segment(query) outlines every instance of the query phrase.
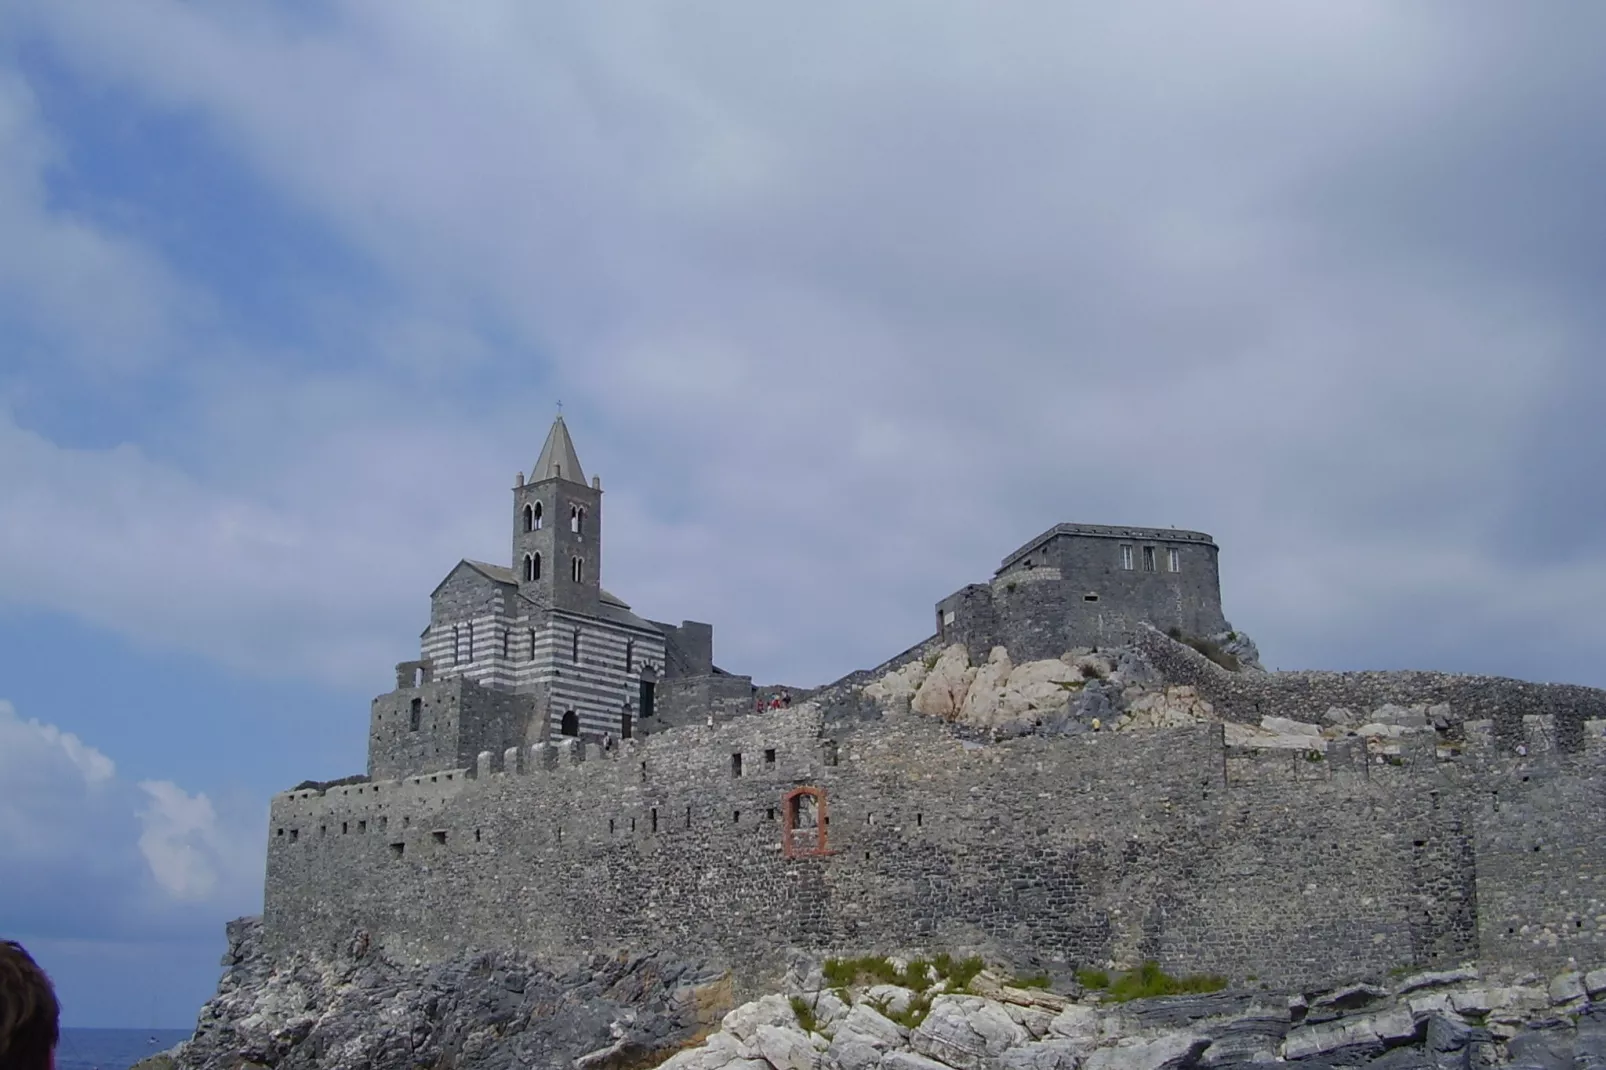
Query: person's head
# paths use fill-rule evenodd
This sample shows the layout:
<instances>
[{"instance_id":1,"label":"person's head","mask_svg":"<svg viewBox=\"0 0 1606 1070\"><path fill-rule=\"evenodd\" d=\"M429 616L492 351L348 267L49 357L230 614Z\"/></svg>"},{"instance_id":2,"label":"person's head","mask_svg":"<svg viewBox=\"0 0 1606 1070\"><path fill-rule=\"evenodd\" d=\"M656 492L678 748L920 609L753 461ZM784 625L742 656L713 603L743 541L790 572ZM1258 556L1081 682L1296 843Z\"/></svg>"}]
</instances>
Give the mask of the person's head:
<instances>
[{"instance_id":1,"label":"person's head","mask_svg":"<svg viewBox=\"0 0 1606 1070\"><path fill-rule=\"evenodd\" d=\"M54 1053L59 1037L59 1005L50 980L21 945L11 941L0 940L0 1066L10 1070L50 1070L54 1065Z\"/></svg>"}]
</instances>

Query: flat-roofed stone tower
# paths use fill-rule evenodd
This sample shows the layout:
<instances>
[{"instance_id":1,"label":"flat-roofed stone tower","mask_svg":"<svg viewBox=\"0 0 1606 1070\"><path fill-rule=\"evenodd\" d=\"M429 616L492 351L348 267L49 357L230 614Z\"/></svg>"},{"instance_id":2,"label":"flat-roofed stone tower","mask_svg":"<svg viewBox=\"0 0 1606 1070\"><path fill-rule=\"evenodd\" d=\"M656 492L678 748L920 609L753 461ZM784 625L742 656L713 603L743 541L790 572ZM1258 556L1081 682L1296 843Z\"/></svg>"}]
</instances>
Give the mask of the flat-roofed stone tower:
<instances>
[{"instance_id":1,"label":"flat-roofed stone tower","mask_svg":"<svg viewBox=\"0 0 1606 1070\"><path fill-rule=\"evenodd\" d=\"M693 621L675 627L643 619L602 586L602 492L600 478L587 480L562 415L553 423L529 480L520 473L513 488L512 567L464 559L432 591L430 622L421 635L421 659L398 664L397 689L373 700L368 770L375 777L396 777L445 768L472 766L481 751L503 752L551 736L628 739L653 726L664 679L713 675L711 628Z\"/></svg>"},{"instance_id":2,"label":"flat-roofed stone tower","mask_svg":"<svg viewBox=\"0 0 1606 1070\"><path fill-rule=\"evenodd\" d=\"M1166 630L1175 628L1190 636L1209 636L1228 628L1221 606L1217 546L1209 534L1190 530L1062 523L1050 528L1005 557L989 584L970 584L936 604L937 635L944 643L962 643L981 658L994 646L1005 646L1017 660L1051 658L1070 648L1117 644L1141 622Z\"/></svg>"}]
</instances>

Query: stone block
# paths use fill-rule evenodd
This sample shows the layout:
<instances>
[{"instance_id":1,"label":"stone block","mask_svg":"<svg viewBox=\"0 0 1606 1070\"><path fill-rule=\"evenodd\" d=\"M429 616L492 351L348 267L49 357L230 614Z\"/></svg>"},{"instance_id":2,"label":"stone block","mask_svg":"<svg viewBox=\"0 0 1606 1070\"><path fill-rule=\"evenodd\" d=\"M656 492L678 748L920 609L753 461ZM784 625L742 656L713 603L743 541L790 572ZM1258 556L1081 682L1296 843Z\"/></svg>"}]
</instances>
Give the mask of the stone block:
<instances>
[{"instance_id":1,"label":"stone block","mask_svg":"<svg viewBox=\"0 0 1606 1070\"><path fill-rule=\"evenodd\" d=\"M1547 989L1551 1004L1558 1005L1584 999L1586 994L1583 975L1577 972L1567 972L1552 978Z\"/></svg>"}]
</instances>

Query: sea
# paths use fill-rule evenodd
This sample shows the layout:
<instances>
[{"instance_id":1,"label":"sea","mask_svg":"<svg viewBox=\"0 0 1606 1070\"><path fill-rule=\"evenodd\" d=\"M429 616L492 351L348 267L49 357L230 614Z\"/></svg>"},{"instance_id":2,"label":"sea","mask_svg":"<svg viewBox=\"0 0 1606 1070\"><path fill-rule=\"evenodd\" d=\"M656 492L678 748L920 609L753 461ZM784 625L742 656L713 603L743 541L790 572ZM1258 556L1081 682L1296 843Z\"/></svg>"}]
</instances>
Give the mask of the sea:
<instances>
[{"instance_id":1,"label":"sea","mask_svg":"<svg viewBox=\"0 0 1606 1070\"><path fill-rule=\"evenodd\" d=\"M155 1029L62 1028L56 1054L56 1070L126 1070L139 1060L171 1048L191 1035L189 1030Z\"/></svg>"}]
</instances>

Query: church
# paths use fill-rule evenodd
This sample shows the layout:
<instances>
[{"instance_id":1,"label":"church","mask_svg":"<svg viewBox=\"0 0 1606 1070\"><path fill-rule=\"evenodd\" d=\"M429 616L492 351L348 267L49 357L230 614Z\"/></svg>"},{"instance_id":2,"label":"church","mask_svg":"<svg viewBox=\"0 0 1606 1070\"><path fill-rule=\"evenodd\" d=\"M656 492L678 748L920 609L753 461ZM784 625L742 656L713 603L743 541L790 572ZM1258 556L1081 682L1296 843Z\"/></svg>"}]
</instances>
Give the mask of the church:
<instances>
[{"instance_id":1,"label":"church","mask_svg":"<svg viewBox=\"0 0 1606 1070\"><path fill-rule=\"evenodd\" d=\"M628 739L652 729L661 711L660 687L679 679L727 675L712 667L712 626L687 620L678 626L643 619L601 585L603 560L602 486L599 477L587 479L561 414L553 423L529 480L520 472L512 492L511 562L505 566L463 558L432 591L430 621L422 633L420 659L397 665L397 689L374 700L370 717L369 776L395 777L472 764L481 750L496 753L554 736Z\"/></svg>"}]
</instances>

